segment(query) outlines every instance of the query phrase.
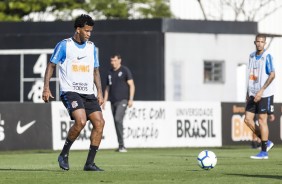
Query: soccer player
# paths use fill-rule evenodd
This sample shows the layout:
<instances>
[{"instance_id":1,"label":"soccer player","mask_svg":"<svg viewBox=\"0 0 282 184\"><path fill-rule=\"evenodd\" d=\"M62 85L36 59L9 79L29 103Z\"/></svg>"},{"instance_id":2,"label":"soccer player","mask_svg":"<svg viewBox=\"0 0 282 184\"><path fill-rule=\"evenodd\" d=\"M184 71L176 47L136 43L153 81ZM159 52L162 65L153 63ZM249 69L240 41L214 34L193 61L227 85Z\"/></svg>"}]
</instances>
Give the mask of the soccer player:
<instances>
[{"instance_id":1,"label":"soccer player","mask_svg":"<svg viewBox=\"0 0 282 184\"><path fill-rule=\"evenodd\" d=\"M262 34L258 34L255 38L256 51L250 54L249 61L248 72L249 70L248 86L246 98L247 102L246 103L245 122L248 127L261 139L261 151L256 155L250 157L253 159L268 159L268 151L275 145L270 141L268 139L269 135L269 131L267 122L268 112L273 112L274 108L273 104L274 92L274 85L273 81L275 77L275 70L274 65L273 58L270 53L266 50L264 48L266 44L266 36ZM254 122L254 118L255 114L258 114L258 119L259 127Z\"/></svg>"},{"instance_id":2,"label":"soccer player","mask_svg":"<svg viewBox=\"0 0 282 184\"><path fill-rule=\"evenodd\" d=\"M109 97L111 103L111 107L114 119L115 127L119 145L118 152L127 152L127 151L124 145L123 125L123 121L126 109L132 107L133 103L133 100L135 92L135 87L133 77L131 71L125 66L121 65L121 57L118 53L111 56L111 63L112 69L108 73L107 83L106 88L104 94L104 100L107 101Z\"/></svg>"},{"instance_id":3,"label":"soccer player","mask_svg":"<svg viewBox=\"0 0 282 184\"><path fill-rule=\"evenodd\" d=\"M58 43L56 46L46 69L44 79L44 86L42 98L46 103L49 102L49 98L54 98L50 90L49 85L50 79L56 66L59 65L60 94L60 98L70 114L71 119L75 121L73 125L69 130L68 135L62 150L58 158L60 169L69 170L68 156L71 146L78 136L86 124L89 119L93 126L90 138L90 146L88 156L84 168L85 171L104 171L93 163L101 141L104 125L105 124L100 107L103 103L103 98L99 68L99 64L96 47L93 42L89 41L94 24L93 19L87 15L83 14L76 18L74 24L75 32L73 37L65 39ZM97 98L94 94L94 82L97 89Z\"/></svg>"}]
</instances>

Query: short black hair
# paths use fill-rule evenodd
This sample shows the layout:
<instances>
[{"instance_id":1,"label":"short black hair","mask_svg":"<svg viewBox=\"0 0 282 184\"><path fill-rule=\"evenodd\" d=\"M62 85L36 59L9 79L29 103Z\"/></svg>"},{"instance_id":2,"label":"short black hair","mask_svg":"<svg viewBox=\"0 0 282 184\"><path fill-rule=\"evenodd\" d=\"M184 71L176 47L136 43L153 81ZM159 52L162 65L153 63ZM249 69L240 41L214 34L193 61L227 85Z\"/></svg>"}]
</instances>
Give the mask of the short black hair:
<instances>
[{"instance_id":1,"label":"short black hair","mask_svg":"<svg viewBox=\"0 0 282 184\"><path fill-rule=\"evenodd\" d=\"M90 26L94 26L94 21L90 16L85 14L82 14L76 18L74 24L74 28L76 29L77 27L81 27L80 28L85 26L86 25Z\"/></svg>"},{"instance_id":2,"label":"short black hair","mask_svg":"<svg viewBox=\"0 0 282 184\"><path fill-rule=\"evenodd\" d=\"M256 40L258 38L263 38L265 41L267 36L264 34L257 34L256 36Z\"/></svg>"},{"instance_id":3,"label":"short black hair","mask_svg":"<svg viewBox=\"0 0 282 184\"><path fill-rule=\"evenodd\" d=\"M119 53L115 53L111 55L111 59L112 58L118 57L116 58L121 59L121 55Z\"/></svg>"}]
</instances>

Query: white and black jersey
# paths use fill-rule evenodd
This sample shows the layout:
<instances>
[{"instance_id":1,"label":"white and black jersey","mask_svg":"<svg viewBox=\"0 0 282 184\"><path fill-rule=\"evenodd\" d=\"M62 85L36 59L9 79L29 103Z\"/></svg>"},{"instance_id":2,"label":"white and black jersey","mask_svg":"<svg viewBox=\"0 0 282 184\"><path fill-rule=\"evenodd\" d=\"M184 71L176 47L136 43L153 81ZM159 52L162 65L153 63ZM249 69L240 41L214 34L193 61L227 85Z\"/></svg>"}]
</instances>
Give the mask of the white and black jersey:
<instances>
[{"instance_id":1,"label":"white and black jersey","mask_svg":"<svg viewBox=\"0 0 282 184\"><path fill-rule=\"evenodd\" d=\"M117 101L124 100L128 100L129 98L129 86L127 82L128 80L132 80L133 78L131 71L126 67L125 66L121 66L118 70L114 71L112 68L108 73L107 78L107 86L109 86L109 100L113 103Z\"/></svg>"},{"instance_id":2,"label":"white and black jersey","mask_svg":"<svg viewBox=\"0 0 282 184\"><path fill-rule=\"evenodd\" d=\"M256 52L251 53L249 59L249 64L248 68L249 72L248 83L248 92L249 96L255 96L258 92L263 86L268 78L271 72L275 72L275 70L273 58L267 51L265 51L260 55L256 55ZM274 95L274 82L272 81L269 85L264 91L262 97L268 97Z\"/></svg>"},{"instance_id":3,"label":"white and black jersey","mask_svg":"<svg viewBox=\"0 0 282 184\"><path fill-rule=\"evenodd\" d=\"M94 71L94 67L99 67L99 63L97 55L97 50L93 42L87 41L81 44L75 42L72 38L68 38L58 43L54 50L54 52L51 57L50 62L57 64L59 64L59 71L60 89L61 93L64 92L76 92L80 94L94 94L94 77L93 73Z\"/></svg>"}]
</instances>

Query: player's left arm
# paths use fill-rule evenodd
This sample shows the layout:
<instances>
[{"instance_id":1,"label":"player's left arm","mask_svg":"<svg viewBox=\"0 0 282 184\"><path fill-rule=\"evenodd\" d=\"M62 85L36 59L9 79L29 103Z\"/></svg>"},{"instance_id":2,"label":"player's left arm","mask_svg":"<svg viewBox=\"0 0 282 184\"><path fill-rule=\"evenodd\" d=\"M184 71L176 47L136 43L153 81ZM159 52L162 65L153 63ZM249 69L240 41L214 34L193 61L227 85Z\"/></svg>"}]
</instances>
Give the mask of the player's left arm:
<instances>
[{"instance_id":1,"label":"player's left arm","mask_svg":"<svg viewBox=\"0 0 282 184\"><path fill-rule=\"evenodd\" d=\"M132 107L133 103L133 101L135 93L135 86L134 81L135 80L131 79L127 81L127 83L129 86L129 95L128 106L129 108Z\"/></svg>"},{"instance_id":2,"label":"player's left arm","mask_svg":"<svg viewBox=\"0 0 282 184\"><path fill-rule=\"evenodd\" d=\"M271 84L275 77L275 72L273 72L275 71L271 72L268 78L262 88L264 90Z\"/></svg>"},{"instance_id":3,"label":"player's left arm","mask_svg":"<svg viewBox=\"0 0 282 184\"><path fill-rule=\"evenodd\" d=\"M97 99L100 106L104 103L103 94L102 90L101 79L99 69L100 64L99 63L98 55L98 51L95 45L93 43L94 50L93 48L94 54L93 52L94 58L94 71L93 73L94 77L94 81L93 81L96 87L97 91Z\"/></svg>"},{"instance_id":4,"label":"player's left arm","mask_svg":"<svg viewBox=\"0 0 282 184\"><path fill-rule=\"evenodd\" d=\"M266 58L266 72L269 76L262 88L264 90L271 84L275 77L275 72L273 60L272 56L269 53Z\"/></svg>"},{"instance_id":5,"label":"player's left arm","mask_svg":"<svg viewBox=\"0 0 282 184\"><path fill-rule=\"evenodd\" d=\"M275 78L275 71L274 66L273 59L271 55L267 55L266 60L266 72L268 75L268 77L266 81L260 90L256 95L255 99L253 100L256 102L260 101L261 98L265 89L270 85Z\"/></svg>"},{"instance_id":6,"label":"player's left arm","mask_svg":"<svg viewBox=\"0 0 282 184\"><path fill-rule=\"evenodd\" d=\"M131 72L127 67L124 67L124 68L126 72L126 81L129 87L129 93L128 106L129 108L133 106L133 101L135 93L135 86L132 73Z\"/></svg>"},{"instance_id":7,"label":"player's left arm","mask_svg":"<svg viewBox=\"0 0 282 184\"><path fill-rule=\"evenodd\" d=\"M94 69L94 83L97 89L97 98L99 105L102 105L104 103L102 89L100 74L99 69L100 68L96 67Z\"/></svg>"}]
</instances>

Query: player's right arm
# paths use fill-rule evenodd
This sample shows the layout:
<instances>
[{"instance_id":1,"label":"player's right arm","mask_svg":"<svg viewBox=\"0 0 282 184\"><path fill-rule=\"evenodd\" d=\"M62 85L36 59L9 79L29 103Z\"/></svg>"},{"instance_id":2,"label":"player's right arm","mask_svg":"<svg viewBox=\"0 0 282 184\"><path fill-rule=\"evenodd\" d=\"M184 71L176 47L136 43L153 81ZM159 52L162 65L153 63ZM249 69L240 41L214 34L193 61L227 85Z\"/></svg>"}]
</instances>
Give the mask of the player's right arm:
<instances>
[{"instance_id":1,"label":"player's right arm","mask_svg":"<svg viewBox=\"0 0 282 184\"><path fill-rule=\"evenodd\" d=\"M62 62L65 60L66 56L66 40L63 40L57 44L51 57L50 62L48 62L47 67L45 71L44 80L44 85L43 89L42 98L46 104L47 103L49 102L49 97L54 98L50 90L49 84L57 63Z\"/></svg>"},{"instance_id":2,"label":"player's right arm","mask_svg":"<svg viewBox=\"0 0 282 184\"><path fill-rule=\"evenodd\" d=\"M49 97L54 98L50 90L49 83L52 76L55 68L56 66L56 64L49 62L48 61L47 67L45 73L44 80L44 84L42 98L46 104L47 103L49 102Z\"/></svg>"}]
</instances>

